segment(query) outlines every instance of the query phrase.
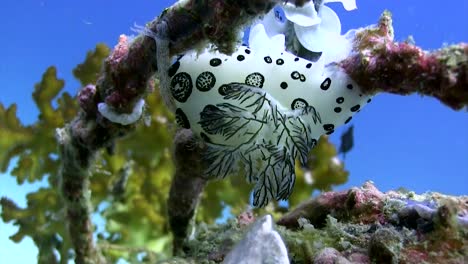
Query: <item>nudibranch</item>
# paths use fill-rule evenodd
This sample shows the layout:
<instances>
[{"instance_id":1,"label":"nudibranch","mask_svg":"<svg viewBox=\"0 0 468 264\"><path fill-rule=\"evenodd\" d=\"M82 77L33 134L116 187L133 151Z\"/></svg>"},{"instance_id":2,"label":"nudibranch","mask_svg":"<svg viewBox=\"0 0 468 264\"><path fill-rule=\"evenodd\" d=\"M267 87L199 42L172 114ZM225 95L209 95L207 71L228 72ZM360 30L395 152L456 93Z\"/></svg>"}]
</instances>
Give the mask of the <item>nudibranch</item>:
<instances>
[{"instance_id":1,"label":"nudibranch","mask_svg":"<svg viewBox=\"0 0 468 264\"><path fill-rule=\"evenodd\" d=\"M354 114L360 111L372 98L367 95L363 95L358 85L335 64L323 59L313 62L299 57L285 50L285 37L282 33L268 36L264 24L260 23L251 28L249 46L239 45L236 51L228 56L208 48L202 52L191 52L178 56L168 69L169 80L167 89L175 103L176 122L180 127L192 130L194 134L206 142L208 149L205 157L208 165L206 172L207 176L222 178L232 173L242 171L249 183L254 183L253 206L264 206L272 199L288 199L295 182L295 159L305 164L310 150L315 146L320 136L333 133L337 127L349 122Z\"/></svg>"}]
</instances>

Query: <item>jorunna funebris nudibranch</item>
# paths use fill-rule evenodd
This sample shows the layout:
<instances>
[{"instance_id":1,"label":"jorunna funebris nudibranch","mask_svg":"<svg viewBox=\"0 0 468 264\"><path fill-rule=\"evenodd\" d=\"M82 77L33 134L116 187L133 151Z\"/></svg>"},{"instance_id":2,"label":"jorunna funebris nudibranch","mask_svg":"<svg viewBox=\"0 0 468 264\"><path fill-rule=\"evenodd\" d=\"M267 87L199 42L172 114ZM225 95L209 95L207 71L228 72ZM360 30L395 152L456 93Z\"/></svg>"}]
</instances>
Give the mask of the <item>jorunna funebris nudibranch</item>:
<instances>
[{"instance_id":1,"label":"jorunna funebris nudibranch","mask_svg":"<svg viewBox=\"0 0 468 264\"><path fill-rule=\"evenodd\" d=\"M201 52L192 51L177 57L168 70L167 90L175 105L176 122L183 128L191 129L195 135L204 140L209 147L205 156L208 165L206 175L221 178L242 169L249 183L254 183L253 206L264 206L272 199L288 199L295 182L295 159L305 164L310 150L314 147L322 134L332 134L338 126L348 123L354 114L370 101L370 96L363 95L356 83L332 62L337 62L349 55L351 43L347 36L340 35L340 22L334 11L322 4L317 14L312 2L301 8L288 4L277 7L250 29L249 46L241 46L231 55L225 55L209 48ZM286 19L294 23L294 29L301 45L310 51L323 52L321 57L316 63L299 57L285 50ZM346 9L355 9L355 1L342 0Z\"/></svg>"}]
</instances>

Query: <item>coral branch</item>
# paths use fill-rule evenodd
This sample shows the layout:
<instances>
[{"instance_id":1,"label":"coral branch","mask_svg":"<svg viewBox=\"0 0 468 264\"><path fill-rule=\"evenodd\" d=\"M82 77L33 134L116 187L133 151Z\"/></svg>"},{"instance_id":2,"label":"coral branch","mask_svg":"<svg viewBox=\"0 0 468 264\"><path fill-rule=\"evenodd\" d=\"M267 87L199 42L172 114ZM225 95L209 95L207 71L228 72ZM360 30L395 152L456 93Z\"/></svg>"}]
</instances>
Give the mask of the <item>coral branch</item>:
<instances>
[{"instance_id":1,"label":"coral branch","mask_svg":"<svg viewBox=\"0 0 468 264\"><path fill-rule=\"evenodd\" d=\"M90 211L89 166L93 156L88 149L74 143L67 132L70 127L62 129L58 129L56 135L59 146L59 152L62 158L62 164L60 172L61 178L61 193L65 204L66 218L71 239L76 254L75 263L106 263L96 248L93 241L93 226L90 217Z\"/></svg>"},{"instance_id":2,"label":"coral branch","mask_svg":"<svg viewBox=\"0 0 468 264\"><path fill-rule=\"evenodd\" d=\"M66 205L68 225L76 255L76 263L100 263L104 262L92 238L93 231L90 214L89 167L97 151L112 146L115 140L129 133L135 127L134 123L127 125L112 122L101 115L98 110L98 104L104 102L117 114L130 114L140 100L153 89L151 78L157 71L156 44L152 38L141 36L130 43L125 36L121 36L117 45L112 53L105 61L96 85L88 85L77 95L81 110L75 119L63 129L58 130L57 135L62 163L60 175L62 181L61 192ZM213 0L205 1L187 0L176 4L167 10L157 19L148 24L148 29L156 33L161 23L168 24L168 32L163 32L169 40L169 55L179 54L189 49L203 46L210 42L216 45L221 52L229 53L233 51L239 30L259 15L267 12L280 0ZM197 199L205 184L204 180L194 176L194 172L182 160L178 161L179 167L172 187L169 201L171 224L177 239L185 236L188 224L193 215ZM187 182L191 182L196 187L187 197ZM184 208L188 211L181 213Z\"/></svg>"},{"instance_id":3,"label":"coral branch","mask_svg":"<svg viewBox=\"0 0 468 264\"><path fill-rule=\"evenodd\" d=\"M174 142L175 146L174 155L175 159L176 171L171 185L168 202L168 213L170 226L174 236L173 250L175 256L183 248L184 241L187 236L187 232L199 201L200 196L209 179L203 177L204 167L203 161L201 157L204 150L203 146L194 138L190 129L182 129L177 132Z\"/></svg>"},{"instance_id":4,"label":"coral branch","mask_svg":"<svg viewBox=\"0 0 468 264\"><path fill-rule=\"evenodd\" d=\"M236 0L224 1L220 0L200 1L191 0L176 4L165 12L157 19L148 24L148 30L169 40L169 55L176 55L195 48L203 47L209 43L214 44L222 53L233 53L240 32L244 26L248 24L259 15L268 12L280 0ZM148 80L157 72L156 50L157 50L155 42L152 38L142 35L130 44L126 38L121 38L114 51L105 62L105 66L97 85L99 102L103 101L114 108L119 113L129 113L133 107L134 103L146 94L148 90ZM157 30L167 28L167 32L159 32Z\"/></svg>"},{"instance_id":5,"label":"coral branch","mask_svg":"<svg viewBox=\"0 0 468 264\"><path fill-rule=\"evenodd\" d=\"M377 28L367 28L357 33L354 45L355 54L340 63L345 70L360 86L366 93L371 94L378 92L385 92L402 95L417 93L434 97L453 109L458 110L468 106L468 45L465 43L449 46L433 52L426 52L414 45L406 42L401 43L393 42L393 32L391 14L385 11L380 19Z\"/></svg>"}]
</instances>

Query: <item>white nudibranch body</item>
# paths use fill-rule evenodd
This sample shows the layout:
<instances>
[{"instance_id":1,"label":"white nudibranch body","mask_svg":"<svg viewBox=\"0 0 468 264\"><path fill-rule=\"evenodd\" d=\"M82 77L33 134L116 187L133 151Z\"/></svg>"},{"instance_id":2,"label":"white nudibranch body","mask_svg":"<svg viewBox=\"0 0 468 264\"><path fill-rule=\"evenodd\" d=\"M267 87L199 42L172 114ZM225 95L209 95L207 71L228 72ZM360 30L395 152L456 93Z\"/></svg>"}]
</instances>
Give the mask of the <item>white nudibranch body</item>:
<instances>
[{"instance_id":1,"label":"white nudibranch body","mask_svg":"<svg viewBox=\"0 0 468 264\"><path fill-rule=\"evenodd\" d=\"M334 65L325 65L322 61L312 62L298 57L284 50L284 35L268 37L262 24L257 24L251 31L249 47L241 45L230 57L208 49L201 53L190 52L177 58L169 69L170 85L169 89L176 106L175 114L178 125L191 130L208 144L208 150L205 157L208 162L207 175L217 177L224 177L242 168L249 182L255 183L253 198L253 206L265 206L270 199L285 199L289 197L295 181L295 160L299 159L304 165L307 161L308 153L316 144L321 135L333 133L338 126L348 123L354 114L370 101L370 96L363 95L356 83L338 67Z\"/></svg>"}]
</instances>

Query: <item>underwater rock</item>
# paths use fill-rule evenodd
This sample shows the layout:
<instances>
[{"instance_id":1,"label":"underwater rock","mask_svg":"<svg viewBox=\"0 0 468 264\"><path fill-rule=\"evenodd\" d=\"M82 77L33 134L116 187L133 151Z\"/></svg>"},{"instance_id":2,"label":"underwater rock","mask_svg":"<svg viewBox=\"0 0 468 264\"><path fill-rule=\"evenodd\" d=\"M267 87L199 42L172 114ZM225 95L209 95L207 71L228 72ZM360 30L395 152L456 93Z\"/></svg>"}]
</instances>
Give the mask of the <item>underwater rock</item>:
<instances>
[{"instance_id":1,"label":"underwater rock","mask_svg":"<svg viewBox=\"0 0 468 264\"><path fill-rule=\"evenodd\" d=\"M399 254L403 245L402 242L402 238L397 231L388 228L383 228L376 231L372 236L370 241L369 250L370 259L376 263L398 263Z\"/></svg>"},{"instance_id":2,"label":"underwater rock","mask_svg":"<svg viewBox=\"0 0 468 264\"><path fill-rule=\"evenodd\" d=\"M250 264L265 263L286 264L290 264L286 247L281 237L273 228L273 221L271 215L266 215L255 222L250 230L246 235L226 257L223 263L226 264Z\"/></svg>"},{"instance_id":3,"label":"underwater rock","mask_svg":"<svg viewBox=\"0 0 468 264\"><path fill-rule=\"evenodd\" d=\"M278 221L279 225L273 230L271 216L258 217L257 222L247 226L254 218L250 211L241 213L236 219L230 219L226 223L209 226L200 226L194 235L194 240L188 243L185 258L201 263L207 259L216 263L243 263L350 263L354 264L383 263L465 263L468 256L468 229L466 225L468 214L468 196L453 196L436 193L427 193L419 195L407 190L402 190L383 192L376 188L373 183L367 182L361 187L354 187L348 190L324 193L317 197L306 201L285 215ZM264 258L267 256L281 258L283 262ZM232 251L232 245L237 245ZM250 231L245 230L251 227Z\"/></svg>"},{"instance_id":4,"label":"underwater rock","mask_svg":"<svg viewBox=\"0 0 468 264\"><path fill-rule=\"evenodd\" d=\"M313 263L316 264L349 264L352 262L350 262L345 258L342 255L339 251L333 248L324 248L318 253L314 259Z\"/></svg>"},{"instance_id":5,"label":"underwater rock","mask_svg":"<svg viewBox=\"0 0 468 264\"><path fill-rule=\"evenodd\" d=\"M325 225L326 218L329 214L341 221L359 221L363 223L375 223L386 224L390 222L395 225L424 232L432 231L435 220L445 222L445 226L454 221L461 227L467 228L468 210L468 196L457 197L445 195L438 193L428 193L421 195L417 195L411 192L410 193L390 191L384 194L376 188L372 182L367 182L360 188L355 187L346 191L326 192L316 198L304 202L279 220L278 224L290 228L295 229L299 227L298 218L306 218L311 224L317 227L321 227Z\"/></svg>"},{"instance_id":6,"label":"underwater rock","mask_svg":"<svg viewBox=\"0 0 468 264\"><path fill-rule=\"evenodd\" d=\"M465 263L468 255L468 229L466 224L468 217L468 196L451 196L438 193L426 193L419 196L413 192L401 190L382 193L369 181L360 188L352 188L347 191L327 192L315 198L306 201L281 218L277 223L295 231L291 235L306 231L300 223L307 221L316 228L315 233L325 229L325 234L316 235L314 243L317 244L317 236L326 241L328 236L334 239L338 237L340 241L334 248L340 251L339 253L353 263L420 263L424 260L428 263ZM289 248L289 237L282 234ZM363 253L362 249L367 250L368 257ZM317 253L315 258L323 253Z\"/></svg>"},{"instance_id":7,"label":"underwater rock","mask_svg":"<svg viewBox=\"0 0 468 264\"><path fill-rule=\"evenodd\" d=\"M298 219L302 217L310 221L311 224L317 227L324 227L327 215L331 214L334 217L340 220L344 220L353 218L357 218L364 223L368 223L379 222L381 210L383 193L378 190L371 182L367 182L360 188L352 188L348 191L328 192L324 193L315 199L307 201L301 204L295 209L280 219L277 224L290 228L299 228Z\"/></svg>"}]
</instances>

